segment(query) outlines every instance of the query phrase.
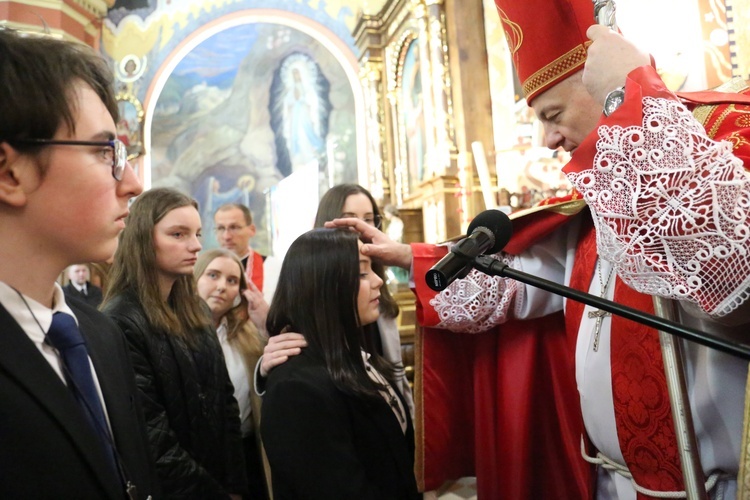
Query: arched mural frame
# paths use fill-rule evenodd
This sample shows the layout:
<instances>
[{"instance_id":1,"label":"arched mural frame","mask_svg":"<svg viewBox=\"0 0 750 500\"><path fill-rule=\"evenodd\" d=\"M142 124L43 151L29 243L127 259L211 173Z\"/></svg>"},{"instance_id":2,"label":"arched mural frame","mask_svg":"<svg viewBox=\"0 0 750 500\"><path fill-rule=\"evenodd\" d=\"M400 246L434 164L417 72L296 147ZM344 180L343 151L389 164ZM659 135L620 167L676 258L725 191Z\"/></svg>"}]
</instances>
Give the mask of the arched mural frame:
<instances>
[{"instance_id":1,"label":"arched mural frame","mask_svg":"<svg viewBox=\"0 0 750 500\"><path fill-rule=\"evenodd\" d=\"M143 180L146 188L151 187L151 160L150 153L153 117L158 99L168 79L182 59L206 39L227 29L243 25L257 23L274 23L295 29L313 38L326 48L341 66L351 87L354 98L356 127L357 167L360 183L367 183L370 168L367 157L365 126L366 128L364 95L359 78L359 67L357 57L343 41L329 29L309 18L291 12L274 9L248 9L224 16L204 25L181 42L164 60L156 72L148 88L144 99L145 119L143 128L145 151L143 162Z\"/></svg>"},{"instance_id":2,"label":"arched mural frame","mask_svg":"<svg viewBox=\"0 0 750 500\"><path fill-rule=\"evenodd\" d=\"M396 198L399 204L411 194L412 188L409 176L409 168L407 163L406 142L402 112L402 97L401 99L403 61L406 51L412 43L419 43L419 31L415 27L407 26L398 31L397 37L386 48L386 71L387 91L389 96L391 121L394 125L390 133L393 144L393 173L395 184L392 188L396 193Z\"/></svg>"},{"instance_id":3,"label":"arched mural frame","mask_svg":"<svg viewBox=\"0 0 750 500\"><path fill-rule=\"evenodd\" d=\"M419 51L421 42L418 31L406 29L401 34L396 45L395 53L396 57L393 79L395 83L396 107L396 116L398 144L398 163L400 167L401 185L406 187L401 195L405 197L413 194L420 182L424 180L424 176L413 175L411 160L418 161L424 167L424 158L410 159L410 141L408 137L408 110L404 100L405 90L404 74L407 55L414 45ZM424 116L426 110L422 109L423 119L421 124L422 146L426 146L427 123ZM420 81L421 91L421 100L429 98L430 87L426 87ZM424 72L420 69L420 80L424 78ZM422 58L421 53L418 57Z\"/></svg>"}]
</instances>

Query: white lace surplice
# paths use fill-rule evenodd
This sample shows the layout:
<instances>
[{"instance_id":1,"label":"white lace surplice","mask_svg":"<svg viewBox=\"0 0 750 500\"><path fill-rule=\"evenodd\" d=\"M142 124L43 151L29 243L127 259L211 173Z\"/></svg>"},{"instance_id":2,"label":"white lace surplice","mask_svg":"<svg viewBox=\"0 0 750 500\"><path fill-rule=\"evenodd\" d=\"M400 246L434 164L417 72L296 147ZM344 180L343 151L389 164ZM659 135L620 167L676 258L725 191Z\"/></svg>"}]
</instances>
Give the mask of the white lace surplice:
<instances>
[{"instance_id":1,"label":"white lace surplice","mask_svg":"<svg viewBox=\"0 0 750 500\"><path fill-rule=\"evenodd\" d=\"M617 273L627 284L641 293L694 302L710 315L717 317L730 313L747 300L750 283L750 254L748 216L750 212L750 190L742 161L732 155L731 143L712 141L689 110L677 101L645 97L643 101L643 125L625 128L603 126L598 129L599 139L593 168L569 175L569 179L582 194L594 213L599 255L615 264Z\"/></svg>"}]
</instances>

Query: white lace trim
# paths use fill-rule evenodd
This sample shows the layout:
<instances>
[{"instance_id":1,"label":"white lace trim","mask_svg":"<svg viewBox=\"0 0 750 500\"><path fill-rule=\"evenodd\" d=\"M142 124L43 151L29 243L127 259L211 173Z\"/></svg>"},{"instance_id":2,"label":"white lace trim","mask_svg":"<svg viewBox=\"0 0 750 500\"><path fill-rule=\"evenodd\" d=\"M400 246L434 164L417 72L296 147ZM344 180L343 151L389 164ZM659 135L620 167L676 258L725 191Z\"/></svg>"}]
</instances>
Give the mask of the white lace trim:
<instances>
[{"instance_id":1,"label":"white lace trim","mask_svg":"<svg viewBox=\"0 0 750 500\"><path fill-rule=\"evenodd\" d=\"M441 320L435 327L466 333L479 333L508 320L508 311L515 296L522 303L522 298L515 295L522 293L516 281L504 278L489 276L473 269L465 278L455 281L429 301ZM491 256L512 267L516 258L503 253Z\"/></svg>"},{"instance_id":2,"label":"white lace trim","mask_svg":"<svg viewBox=\"0 0 750 500\"><path fill-rule=\"evenodd\" d=\"M643 126L619 127L600 126L594 168L569 175L570 180L584 196L594 215L599 255L613 263L619 276L630 286L643 293L694 302L712 316L722 316L734 310L750 296L750 230L748 219L750 212L750 188L741 160L733 156L731 143L712 141L690 112L678 101L645 97L643 101Z\"/></svg>"}]
</instances>

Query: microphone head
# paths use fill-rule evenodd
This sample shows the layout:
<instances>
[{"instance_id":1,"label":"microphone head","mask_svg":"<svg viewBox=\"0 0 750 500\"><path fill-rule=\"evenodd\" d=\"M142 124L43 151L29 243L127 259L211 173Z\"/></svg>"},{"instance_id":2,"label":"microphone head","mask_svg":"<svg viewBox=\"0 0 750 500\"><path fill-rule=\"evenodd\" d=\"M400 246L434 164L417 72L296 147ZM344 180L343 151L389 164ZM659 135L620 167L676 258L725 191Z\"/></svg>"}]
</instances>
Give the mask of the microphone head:
<instances>
[{"instance_id":1,"label":"microphone head","mask_svg":"<svg viewBox=\"0 0 750 500\"><path fill-rule=\"evenodd\" d=\"M470 235L479 227L483 227L487 229L494 235L495 241L494 245L484 253L491 254L501 251L507 244L512 236L512 223L506 214L500 210L490 209L482 212L473 219L468 228L467 234Z\"/></svg>"}]
</instances>

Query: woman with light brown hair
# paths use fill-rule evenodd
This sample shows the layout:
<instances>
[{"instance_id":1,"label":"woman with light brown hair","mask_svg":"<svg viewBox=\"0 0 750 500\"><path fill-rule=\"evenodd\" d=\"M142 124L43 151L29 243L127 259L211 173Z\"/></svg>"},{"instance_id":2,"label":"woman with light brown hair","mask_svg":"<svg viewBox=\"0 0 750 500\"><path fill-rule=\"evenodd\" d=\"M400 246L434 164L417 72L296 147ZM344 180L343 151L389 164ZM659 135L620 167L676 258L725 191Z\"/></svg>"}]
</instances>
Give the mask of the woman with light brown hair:
<instances>
[{"instance_id":1,"label":"woman with light brown hair","mask_svg":"<svg viewBox=\"0 0 750 500\"><path fill-rule=\"evenodd\" d=\"M248 300L244 293L250 293L243 266L237 255L226 249L219 248L202 252L199 256L194 269L194 274L197 284L198 293L211 310L212 321L222 348L228 372L234 388L234 396L239 406L243 447L249 486L250 498L259 499L266 498L266 494L261 445L259 432L261 401L252 389L254 368L263 351L266 340L265 336L253 323L248 311Z\"/></svg>"}]
</instances>

